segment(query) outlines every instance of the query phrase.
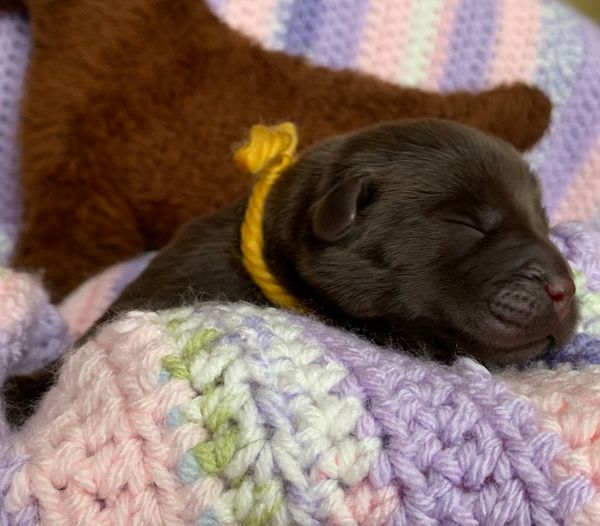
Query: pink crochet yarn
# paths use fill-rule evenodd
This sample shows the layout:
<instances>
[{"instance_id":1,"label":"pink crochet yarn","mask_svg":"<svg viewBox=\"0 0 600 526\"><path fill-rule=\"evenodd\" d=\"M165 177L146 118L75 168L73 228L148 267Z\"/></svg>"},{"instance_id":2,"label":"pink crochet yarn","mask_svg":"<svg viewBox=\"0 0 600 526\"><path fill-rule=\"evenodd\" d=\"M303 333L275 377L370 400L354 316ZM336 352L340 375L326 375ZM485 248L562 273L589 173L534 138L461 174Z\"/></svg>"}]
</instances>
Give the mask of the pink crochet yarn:
<instances>
[{"instance_id":1,"label":"pink crochet yarn","mask_svg":"<svg viewBox=\"0 0 600 526\"><path fill-rule=\"evenodd\" d=\"M107 524L172 525L189 524L199 508L219 490L219 482L214 480L192 490L181 482L175 469L177 462L186 450L203 438L203 430L197 426L184 426L175 433L168 433L163 426L169 411L175 403L189 395L191 387L179 381L159 387L158 382L164 350L158 328L142 321L152 319L154 315L132 316L128 320L112 325L96 342L86 345L67 364L60 383L47 397L41 410L30 422L16 452L30 456L30 462L16 477L7 501L7 511L13 512L28 504L32 495L41 500L40 518L43 524L53 525L66 524L99 525ZM107 500L110 504L110 511L106 510Z\"/></svg>"},{"instance_id":2,"label":"pink crochet yarn","mask_svg":"<svg viewBox=\"0 0 600 526\"><path fill-rule=\"evenodd\" d=\"M63 320L49 303L47 295L37 276L0 268L0 384L10 375L25 374L41 367L45 363L59 357L69 343L66 337L67 328Z\"/></svg>"},{"instance_id":3,"label":"pink crochet yarn","mask_svg":"<svg viewBox=\"0 0 600 526\"><path fill-rule=\"evenodd\" d=\"M468 359L449 368L386 352L314 321L244 305L207 305L164 313L134 313L110 327L69 360L60 381L21 435L12 434L0 419L0 524L141 524L334 524L461 524L563 524L600 525L600 406L600 305L599 234L576 224L554 230L558 244L578 270L578 287L586 304L579 334L570 345L528 369L492 375ZM600 39L598 30L553 0L334 0L209 0L220 16L265 45L309 57L312 61L334 67L354 67L392 81L435 89L478 88L519 78L537 83L552 97L555 109L552 131L529 158L541 175L552 219L594 217L600 201ZM65 325L33 277L8 271L0 275L0 379L10 372L30 370L62 350L68 339ZM0 162L6 165L0 201L0 251L10 249L18 214L14 141L15 104L26 48L9 49L10 42L28 42L24 21L10 17L0 29L0 44L7 43L0 64L8 107L0 110ZM115 295L145 264L115 267L71 296L60 308L74 337L84 331Z\"/></svg>"},{"instance_id":4,"label":"pink crochet yarn","mask_svg":"<svg viewBox=\"0 0 600 526\"><path fill-rule=\"evenodd\" d=\"M30 372L40 368L47 362L60 356L69 344L66 325L54 308L49 304L47 296L37 277L0 268L0 388L8 376ZM5 505L5 498L11 486L14 474L26 463L26 458L15 453L14 448L16 437L9 429L3 415L4 405L0 398L0 526L12 524L27 525L33 524L38 511L34 505L25 505L13 514L7 513Z\"/></svg>"},{"instance_id":5,"label":"pink crochet yarn","mask_svg":"<svg viewBox=\"0 0 600 526\"><path fill-rule=\"evenodd\" d=\"M538 413L537 418L541 429L558 434L567 446L558 456L553 466L556 476L560 478L581 474L591 479L596 489L596 496L572 517L573 524L600 524L600 366L591 366L580 372L567 365L556 370L537 368L531 370L503 374L502 377L510 383L515 392L522 394L533 404Z\"/></svg>"},{"instance_id":6,"label":"pink crochet yarn","mask_svg":"<svg viewBox=\"0 0 600 526\"><path fill-rule=\"evenodd\" d=\"M135 280L154 256L154 253L147 253L127 262L111 266L93 278L87 281L65 298L57 309L68 325L70 334L73 341L77 340L100 318L126 285Z\"/></svg>"}]
</instances>

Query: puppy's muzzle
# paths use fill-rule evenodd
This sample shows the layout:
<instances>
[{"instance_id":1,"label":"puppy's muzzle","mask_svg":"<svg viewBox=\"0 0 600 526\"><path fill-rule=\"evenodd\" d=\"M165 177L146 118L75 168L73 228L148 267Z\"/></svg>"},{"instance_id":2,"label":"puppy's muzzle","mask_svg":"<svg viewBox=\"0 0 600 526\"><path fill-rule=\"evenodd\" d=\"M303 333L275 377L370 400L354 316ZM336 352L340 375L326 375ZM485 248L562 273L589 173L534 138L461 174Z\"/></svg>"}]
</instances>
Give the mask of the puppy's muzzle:
<instances>
[{"instance_id":1,"label":"puppy's muzzle","mask_svg":"<svg viewBox=\"0 0 600 526\"><path fill-rule=\"evenodd\" d=\"M489 336L502 348L522 345L545 338L549 341L563 342L570 337L575 325L576 317L575 285L566 262L555 247L549 243L544 242L531 245L525 249L519 266L509 273L496 288L489 298L488 305L491 320Z\"/></svg>"}]
</instances>

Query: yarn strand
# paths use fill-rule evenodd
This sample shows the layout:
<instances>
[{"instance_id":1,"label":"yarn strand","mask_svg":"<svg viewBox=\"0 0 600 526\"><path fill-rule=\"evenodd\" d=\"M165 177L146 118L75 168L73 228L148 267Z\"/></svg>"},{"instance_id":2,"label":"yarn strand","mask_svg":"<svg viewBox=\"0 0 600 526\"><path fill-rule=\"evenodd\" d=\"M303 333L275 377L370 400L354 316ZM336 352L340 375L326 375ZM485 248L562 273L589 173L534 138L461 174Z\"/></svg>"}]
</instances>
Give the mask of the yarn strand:
<instances>
[{"instance_id":1,"label":"yarn strand","mask_svg":"<svg viewBox=\"0 0 600 526\"><path fill-rule=\"evenodd\" d=\"M242 261L250 276L268 300L277 306L299 311L304 310L296 298L289 293L271 272L264 258L264 234L263 229L265 202L273 185L284 171L293 163L297 145L297 132L294 124L287 122L271 127L256 125L252 127L248 142L235 152L234 159L238 167L258 177L250 196L241 230L241 241Z\"/></svg>"}]
</instances>

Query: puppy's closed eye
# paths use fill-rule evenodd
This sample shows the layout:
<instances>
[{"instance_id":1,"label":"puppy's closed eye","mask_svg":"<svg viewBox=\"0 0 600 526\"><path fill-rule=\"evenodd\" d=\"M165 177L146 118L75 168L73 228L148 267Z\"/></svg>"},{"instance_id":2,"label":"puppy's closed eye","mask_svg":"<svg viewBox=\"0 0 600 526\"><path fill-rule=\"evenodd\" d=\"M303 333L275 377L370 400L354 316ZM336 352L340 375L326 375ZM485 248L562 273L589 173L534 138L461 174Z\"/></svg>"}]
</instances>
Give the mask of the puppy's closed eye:
<instances>
[{"instance_id":1,"label":"puppy's closed eye","mask_svg":"<svg viewBox=\"0 0 600 526\"><path fill-rule=\"evenodd\" d=\"M476 234L478 238L482 238L494 233L495 230L501 226L503 218L501 214L497 211L491 208L486 207L473 213L465 213L460 210L449 210L441 215L441 219L447 223L454 225L471 234Z\"/></svg>"},{"instance_id":2,"label":"puppy's closed eye","mask_svg":"<svg viewBox=\"0 0 600 526\"><path fill-rule=\"evenodd\" d=\"M467 217L457 216L451 216L445 217L442 220L446 223L457 226L459 228L470 234L481 238L485 237L488 233L484 226L481 225L477 222L472 219Z\"/></svg>"}]
</instances>

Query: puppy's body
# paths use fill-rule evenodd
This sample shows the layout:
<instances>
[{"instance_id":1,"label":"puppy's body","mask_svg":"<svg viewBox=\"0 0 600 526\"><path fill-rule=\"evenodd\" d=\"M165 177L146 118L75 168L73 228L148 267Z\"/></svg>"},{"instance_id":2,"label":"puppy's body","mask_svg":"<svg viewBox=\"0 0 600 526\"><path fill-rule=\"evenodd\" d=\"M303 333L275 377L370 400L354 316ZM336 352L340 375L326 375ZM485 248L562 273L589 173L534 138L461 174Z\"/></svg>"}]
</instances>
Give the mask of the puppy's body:
<instances>
[{"instance_id":1,"label":"puppy's body","mask_svg":"<svg viewBox=\"0 0 600 526\"><path fill-rule=\"evenodd\" d=\"M212 215L193 219L180 230L173 239L156 257L136 280L126 288L97 325L121 312L135 309L154 310L166 309L200 301L221 300L228 301L243 300L259 304L268 303L246 272L241 260L240 249L240 228L245 209L246 199L235 204Z\"/></svg>"},{"instance_id":2,"label":"puppy's body","mask_svg":"<svg viewBox=\"0 0 600 526\"><path fill-rule=\"evenodd\" d=\"M385 124L326 141L303 154L276 182L267 198L264 223L265 257L270 270L297 299L327 321L352 329L379 343L402 344L404 348L425 348L428 353L448 361L458 352L472 355L484 362L507 362L526 359L546 350L552 343L563 343L571 336L577 319L573 284L566 262L548 238L548 224L541 205L539 185L516 150L504 142L459 124L437 120L417 120ZM268 303L243 266L240 251L240 232L246 199L216 214L191 220L161 252L135 282L126 289L99 323L129 309L167 309L197 301L218 300Z\"/></svg>"},{"instance_id":3,"label":"puppy's body","mask_svg":"<svg viewBox=\"0 0 600 526\"><path fill-rule=\"evenodd\" d=\"M400 341L429 346L433 353L448 357L461 350L489 362L527 358L569 338L576 318L572 284L567 264L548 238L548 226L540 200L540 187L516 150L506 143L456 123L431 119L383 124L329 140L308 151L280 177L267 198L264 228L266 261L273 274L299 300L324 319L363 333L376 342ZM268 303L241 264L240 233L246 199L214 215L190 221L109 310L105 319L125 310L168 308L195 301L220 300ZM546 291L549 283L567 287L561 306Z\"/></svg>"},{"instance_id":4,"label":"puppy's body","mask_svg":"<svg viewBox=\"0 0 600 526\"><path fill-rule=\"evenodd\" d=\"M268 301L246 271L241 259L240 246L240 230L247 200L245 199L219 212L205 217L195 218L186 224L137 279L128 286L108 310L82 339L82 343L98 326L123 313L133 310L145 310L152 311L179 307L197 302L212 301L244 301L260 305L270 305ZM384 320L352 318L341 309L330 305L325 305L299 276L287 273L282 259L275 265L279 253L276 249L270 253L271 267L280 267L280 275L290 290L295 290L298 297L325 320L363 335L380 344L391 344L400 341L407 342L408 336L396 330L396 335Z\"/></svg>"}]
</instances>

